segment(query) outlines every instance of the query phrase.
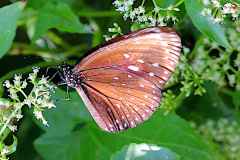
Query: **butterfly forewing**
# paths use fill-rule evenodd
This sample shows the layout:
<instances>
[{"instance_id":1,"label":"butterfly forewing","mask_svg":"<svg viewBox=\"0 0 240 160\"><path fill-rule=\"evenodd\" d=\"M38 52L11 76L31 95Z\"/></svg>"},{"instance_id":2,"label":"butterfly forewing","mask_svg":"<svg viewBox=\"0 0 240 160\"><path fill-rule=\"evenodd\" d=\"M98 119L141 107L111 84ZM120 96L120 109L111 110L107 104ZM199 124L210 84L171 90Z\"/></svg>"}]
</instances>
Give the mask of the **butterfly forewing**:
<instances>
[{"instance_id":1,"label":"butterfly forewing","mask_svg":"<svg viewBox=\"0 0 240 160\"><path fill-rule=\"evenodd\" d=\"M81 73L84 79L80 88L76 88L84 100L90 112L100 127L107 131L113 132L135 127L138 124L150 117L150 116L159 105L161 96L161 90L175 68L179 58L181 47L180 37L170 28L164 28L154 27L141 30L119 38L114 39L106 45L95 51L74 68L74 73L77 74Z\"/></svg>"}]
</instances>

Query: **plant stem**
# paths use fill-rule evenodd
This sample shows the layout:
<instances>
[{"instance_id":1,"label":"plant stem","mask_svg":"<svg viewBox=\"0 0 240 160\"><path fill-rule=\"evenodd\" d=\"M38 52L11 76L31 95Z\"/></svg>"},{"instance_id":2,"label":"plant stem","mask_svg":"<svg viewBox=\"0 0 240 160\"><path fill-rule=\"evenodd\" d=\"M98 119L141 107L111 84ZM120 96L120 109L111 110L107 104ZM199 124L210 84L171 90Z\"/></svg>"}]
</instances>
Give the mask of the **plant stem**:
<instances>
[{"instance_id":1,"label":"plant stem","mask_svg":"<svg viewBox=\"0 0 240 160\"><path fill-rule=\"evenodd\" d=\"M174 6L174 7L178 7L180 5L185 1L183 0L181 0L177 2Z\"/></svg>"},{"instance_id":2,"label":"plant stem","mask_svg":"<svg viewBox=\"0 0 240 160\"><path fill-rule=\"evenodd\" d=\"M3 142L10 132L10 129L8 128L7 127L3 133L4 134L0 136L0 143Z\"/></svg>"},{"instance_id":3,"label":"plant stem","mask_svg":"<svg viewBox=\"0 0 240 160\"><path fill-rule=\"evenodd\" d=\"M4 125L3 126L0 131L0 137L2 135L7 127L7 126L10 122L14 116L15 116L19 109L20 110L22 107L22 105L19 105L18 107L17 105L15 109L8 118Z\"/></svg>"},{"instance_id":4,"label":"plant stem","mask_svg":"<svg viewBox=\"0 0 240 160\"><path fill-rule=\"evenodd\" d=\"M175 104L175 109L177 109L181 104L186 97L186 92L181 92L176 98L175 102L176 106Z\"/></svg>"},{"instance_id":5,"label":"plant stem","mask_svg":"<svg viewBox=\"0 0 240 160\"><path fill-rule=\"evenodd\" d=\"M155 8L158 8L158 6L155 0L152 0L153 3Z\"/></svg>"}]
</instances>

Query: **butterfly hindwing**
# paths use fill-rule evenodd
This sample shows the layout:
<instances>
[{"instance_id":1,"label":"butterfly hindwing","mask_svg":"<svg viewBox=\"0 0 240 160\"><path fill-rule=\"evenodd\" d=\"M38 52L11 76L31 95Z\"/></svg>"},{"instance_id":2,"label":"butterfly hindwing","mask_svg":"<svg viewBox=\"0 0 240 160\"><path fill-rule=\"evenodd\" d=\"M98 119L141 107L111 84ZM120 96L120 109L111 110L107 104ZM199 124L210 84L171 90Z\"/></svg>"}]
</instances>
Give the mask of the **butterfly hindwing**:
<instances>
[{"instance_id":1,"label":"butterfly hindwing","mask_svg":"<svg viewBox=\"0 0 240 160\"><path fill-rule=\"evenodd\" d=\"M143 78L133 74L129 77L130 73L108 68L110 69L97 69L100 70L106 70L102 72L96 70L95 72L100 72L102 78L97 78L93 75L91 79L87 79L82 85L83 91L85 91L80 94L85 94L87 98L91 103L91 105L87 105L93 117L98 117L102 118L95 121L103 128L103 129L110 132L123 130L128 128L132 128L141 123L145 120L149 118L156 109L160 102L161 92L159 88ZM116 76L114 77L109 77L109 73L112 73L113 71ZM92 108L98 112L91 112ZM133 80L129 80L130 77Z\"/></svg>"}]
</instances>

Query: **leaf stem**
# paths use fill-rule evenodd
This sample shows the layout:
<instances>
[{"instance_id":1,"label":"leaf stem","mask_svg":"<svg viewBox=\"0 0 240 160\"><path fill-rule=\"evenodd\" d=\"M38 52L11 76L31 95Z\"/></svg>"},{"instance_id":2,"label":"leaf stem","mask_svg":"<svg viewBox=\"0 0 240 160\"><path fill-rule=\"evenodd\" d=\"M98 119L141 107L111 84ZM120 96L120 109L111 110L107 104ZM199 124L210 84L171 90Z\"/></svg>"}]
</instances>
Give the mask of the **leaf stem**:
<instances>
[{"instance_id":1,"label":"leaf stem","mask_svg":"<svg viewBox=\"0 0 240 160\"><path fill-rule=\"evenodd\" d=\"M153 3L155 8L158 8L158 6L155 0L152 0Z\"/></svg>"},{"instance_id":2,"label":"leaf stem","mask_svg":"<svg viewBox=\"0 0 240 160\"><path fill-rule=\"evenodd\" d=\"M177 2L174 6L175 7L177 7L181 5L184 1L185 0L181 0Z\"/></svg>"}]
</instances>

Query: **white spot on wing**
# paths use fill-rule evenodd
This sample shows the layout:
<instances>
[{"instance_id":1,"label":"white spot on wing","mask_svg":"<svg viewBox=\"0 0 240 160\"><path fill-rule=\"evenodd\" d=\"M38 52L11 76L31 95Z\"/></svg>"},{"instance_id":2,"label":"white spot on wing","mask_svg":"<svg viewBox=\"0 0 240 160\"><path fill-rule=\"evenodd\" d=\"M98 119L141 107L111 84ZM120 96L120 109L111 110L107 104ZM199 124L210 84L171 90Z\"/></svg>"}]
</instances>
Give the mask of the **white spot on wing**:
<instances>
[{"instance_id":1,"label":"white spot on wing","mask_svg":"<svg viewBox=\"0 0 240 160\"><path fill-rule=\"evenodd\" d=\"M134 126L134 122L132 121L131 120L131 125Z\"/></svg>"},{"instance_id":2,"label":"white spot on wing","mask_svg":"<svg viewBox=\"0 0 240 160\"><path fill-rule=\"evenodd\" d=\"M142 59L138 59L137 62L141 63L145 63L144 62Z\"/></svg>"},{"instance_id":3,"label":"white spot on wing","mask_svg":"<svg viewBox=\"0 0 240 160\"><path fill-rule=\"evenodd\" d=\"M127 76L130 78L132 78L132 76L130 75Z\"/></svg>"},{"instance_id":4,"label":"white spot on wing","mask_svg":"<svg viewBox=\"0 0 240 160\"><path fill-rule=\"evenodd\" d=\"M141 86L139 87L144 88L144 85L142 84L139 85Z\"/></svg>"},{"instance_id":5,"label":"white spot on wing","mask_svg":"<svg viewBox=\"0 0 240 160\"><path fill-rule=\"evenodd\" d=\"M119 108L120 108L120 105L118 104L115 105Z\"/></svg>"},{"instance_id":6,"label":"white spot on wing","mask_svg":"<svg viewBox=\"0 0 240 160\"><path fill-rule=\"evenodd\" d=\"M129 58L131 56L129 54L125 54L123 55L125 58Z\"/></svg>"},{"instance_id":7,"label":"white spot on wing","mask_svg":"<svg viewBox=\"0 0 240 160\"><path fill-rule=\"evenodd\" d=\"M115 77L112 79L118 80L119 78L120 77Z\"/></svg>"},{"instance_id":8,"label":"white spot on wing","mask_svg":"<svg viewBox=\"0 0 240 160\"><path fill-rule=\"evenodd\" d=\"M133 71L139 71L139 67L132 65L131 65L127 67L129 68L127 69L129 69Z\"/></svg>"},{"instance_id":9,"label":"white spot on wing","mask_svg":"<svg viewBox=\"0 0 240 160\"><path fill-rule=\"evenodd\" d=\"M159 80L159 83L162 84L165 82L163 80Z\"/></svg>"},{"instance_id":10,"label":"white spot on wing","mask_svg":"<svg viewBox=\"0 0 240 160\"><path fill-rule=\"evenodd\" d=\"M152 66L157 67L159 67L159 63L153 63Z\"/></svg>"},{"instance_id":11,"label":"white spot on wing","mask_svg":"<svg viewBox=\"0 0 240 160\"><path fill-rule=\"evenodd\" d=\"M151 72L150 71L149 76L153 77L151 76L154 76L154 74L155 73Z\"/></svg>"},{"instance_id":12,"label":"white spot on wing","mask_svg":"<svg viewBox=\"0 0 240 160\"><path fill-rule=\"evenodd\" d=\"M153 99L158 100L158 97L155 97L154 95Z\"/></svg>"}]
</instances>

